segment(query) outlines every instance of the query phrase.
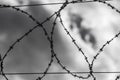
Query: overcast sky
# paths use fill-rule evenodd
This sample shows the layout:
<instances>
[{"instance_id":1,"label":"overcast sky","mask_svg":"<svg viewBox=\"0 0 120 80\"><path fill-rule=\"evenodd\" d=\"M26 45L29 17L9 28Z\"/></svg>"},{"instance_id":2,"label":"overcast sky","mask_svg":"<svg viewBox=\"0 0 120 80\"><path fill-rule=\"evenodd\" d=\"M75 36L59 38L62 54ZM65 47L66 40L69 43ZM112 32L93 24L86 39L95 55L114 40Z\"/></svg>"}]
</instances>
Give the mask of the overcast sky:
<instances>
[{"instance_id":1,"label":"overcast sky","mask_svg":"<svg viewBox=\"0 0 120 80\"><path fill-rule=\"evenodd\" d=\"M119 25L120 15L106 6L102 4L94 3L85 3L87 4L82 4L70 5L60 14L62 14L63 22L68 30L69 30L71 34L76 40L78 44L89 58L90 62L91 61L93 57L101 46L108 40L112 38L120 29L118 25ZM51 54L50 51L50 45L44 34L43 30L40 28L36 28L30 35L26 37L19 43L15 46L13 50L9 53L4 62L4 71L7 72L30 73L31 72L43 72L47 66L49 62ZM12 43L14 42L21 36L31 28L35 26L36 25L28 16L21 14L21 13L9 8L0 8L0 53L3 55ZM55 50L58 56L61 61L65 66L72 71L89 71L88 69L88 65L85 61L83 56L77 49L71 41L70 37L68 36L62 27L58 23L55 29L54 38L54 40ZM112 42L110 47L108 46L96 62L94 68L95 71L118 71L119 64L119 57L115 57L120 55L118 54L119 50L119 38L118 38ZM60 5L58 6L40 6L32 7L20 8L28 12L34 16L39 22L43 21L48 17L55 11L59 9ZM46 75L45 79L42 80L67 80L65 79L73 80L77 80L77 79L69 75L61 75L57 74L59 75ZM54 2L54 0L36 1L28 1L26 0L22 2L13 0L8 0L8 2L3 4L8 3L12 5L25 4L34 4L50 2ZM9 80L34 80L40 75L25 75L23 76L17 75L13 76L8 76ZM113 75L95 74L97 78L97 80L111 80L115 78ZM63 71L61 67L57 64L55 59L49 71L54 72L56 72ZM50 33L54 18L53 17L50 21L45 23L44 26L48 33ZM69 11L76 16L69 15L68 11ZM116 1L111 4L116 5L117 5ZM95 43L89 40L93 40L94 39ZM115 7L119 8L119 5ZM72 28L69 26L72 25ZM91 80L93 79L88 79Z\"/></svg>"}]
</instances>

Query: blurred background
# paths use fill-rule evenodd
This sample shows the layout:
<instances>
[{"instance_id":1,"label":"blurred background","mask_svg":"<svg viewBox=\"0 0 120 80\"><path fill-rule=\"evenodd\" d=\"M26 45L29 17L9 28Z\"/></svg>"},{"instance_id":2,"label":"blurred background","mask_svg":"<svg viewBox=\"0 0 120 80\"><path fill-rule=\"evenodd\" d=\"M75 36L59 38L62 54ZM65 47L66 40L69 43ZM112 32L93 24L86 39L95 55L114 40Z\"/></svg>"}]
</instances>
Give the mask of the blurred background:
<instances>
[{"instance_id":1,"label":"blurred background","mask_svg":"<svg viewBox=\"0 0 120 80\"><path fill-rule=\"evenodd\" d=\"M81 47L85 54L88 58L90 63L92 61L93 57L98 51L102 46L104 44L120 31L120 22L119 24L120 18L120 14L113 10L109 7L101 3L95 2L91 2L87 3L69 4L61 13L62 18L65 26L71 34L76 41L77 44ZM31 34L26 37L19 43L13 49L4 60L4 72L7 73L31 73L44 72L50 60L51 55L50 50L50 45L44 34L43 30L40 28L36 28ZM25 15L21 13L10 8L0 8L0 52L2 56L3 56L10 46L13 43L21 36L31 28L37 25L32 20ZM65 66L70 70L76 72L89 72L88 64L86 62L83 55L78 50L73 43L70 37L68 36L58 20L54 35L54 48L58 56L58 57ZM120 48L120 37L119 37L114 40L109 45L105 47L104 51L101 53L97 59L94 64L93 70L97 72L101 71L106 72L113 72L120 71L119 66L120 68L120 60L119 56ZM57 5L50 5L36 6L32 6L18 7L21 9L31 14L40 22L44 21L45 19L51 15L60 8L61 4ZM0 4L7 4L15 6L18 5L25 5L40 4L58 2L64 2L64 0L0 0ZM51 75L53 74L47 74L43 80L78 80L78 78L74 78L74 77L68 74L57 74ZM33 74L35 75L7 75L7 77L11 80L36 80L38 76L42 76L38 74ZM93 74L95 75L97 80L115 80L116 75L118 75L118 73L105 74L103 73ZM64 71L57 63L55 59L49 71L50 72L64 72ZM52 18L52 19L44 24L44 26L49 34L50 36L50 32L52 27L53 21L55 17ZM107 1L114 6L118 9L120 9L119 3L120 4L119 0L112 0L114 1ZM88 74L77 74L80 75L86 76ZM0 80L5 80L1 75ZM87 79L92 80L92 78Z\"/></svg>"}]
</instances>

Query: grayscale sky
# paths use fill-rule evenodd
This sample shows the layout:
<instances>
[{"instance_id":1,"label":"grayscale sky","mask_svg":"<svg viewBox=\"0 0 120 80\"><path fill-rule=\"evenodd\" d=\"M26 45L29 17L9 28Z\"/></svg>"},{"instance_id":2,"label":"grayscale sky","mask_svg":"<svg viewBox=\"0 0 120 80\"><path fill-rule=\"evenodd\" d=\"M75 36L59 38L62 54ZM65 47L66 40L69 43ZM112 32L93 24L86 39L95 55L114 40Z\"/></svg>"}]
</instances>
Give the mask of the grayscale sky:
<instances>
[{"instance_id":1,"label":"grayscale sky","mask_svg":"<svg viewBox=\"0 0 120 80\"><path fill-rule=\"evenodd\" d=\"M68 29L73 37L76 41L79 46L80 46L87 56L90 62L91 62L93 57L98 51L106 41L110 40L120 29L119 25L120 15L110 8L105 5L97 3L85 3L81 4L72 4L67 7L62 11L61 15L66 28ZM37 27L34 31L27 36L20 42L15 45L13 50L9 52L7 56L4 61L4 72L15 73L25 73L44 72L50 60L51 53L50 52L50 44L46 38L42 29ZM36 24L35 22L34 22L27 16L18 11L14 10L10 8L0 8L0 52L3 57L5 53L14 42L31 28L37 25ZM80 72L85 71L89 71L88 65L85 61L83 55L77 49L71 39L66 33L65 31L60 24L59 20L58 18L57 23L58 23L55 28L54 39L54 49L57 54L58 57L63 65L67 66L68 69L72 71ZM94 71L120 71L119 69L120 65L119 52L119 48L120 43L119 40L120 38L118 37L109 45L104 50L96 61L94 67ZM31 14L34 18L40 22L44 21L45 19L51 15L60 8L61 5L53 5L49 6L35 6L33 7L19 8ZM1 1L0 3L3 4L17 5L24 4L39 4L53 2L62 2L59 0L58 1L52 0L26 0L22 2L19 0L9 0L7 1ZM56 74L52 75L47 74L43 80L79 80L79 79L67 74ZM40 75L7 75L7 77L11 80L36 80L38 76L42 76ZM97 80L115 80L115 78L117 74L95 74ZM49 72L65 72L59 65L55 59L50 69L49 68ZM49 35L52 29L53 21L55 17L52 18L52 19L44 24L43 25ZM120 9L119 3L117 0L112 2L109 2L113 5L119 9ZM86 76L86 74L77 74L80 75ZM0 77L1 79L0 80L6 80L2 77ZM91 78L87 80L92 80L92 78Z\"/></svg>"}]
</instances>

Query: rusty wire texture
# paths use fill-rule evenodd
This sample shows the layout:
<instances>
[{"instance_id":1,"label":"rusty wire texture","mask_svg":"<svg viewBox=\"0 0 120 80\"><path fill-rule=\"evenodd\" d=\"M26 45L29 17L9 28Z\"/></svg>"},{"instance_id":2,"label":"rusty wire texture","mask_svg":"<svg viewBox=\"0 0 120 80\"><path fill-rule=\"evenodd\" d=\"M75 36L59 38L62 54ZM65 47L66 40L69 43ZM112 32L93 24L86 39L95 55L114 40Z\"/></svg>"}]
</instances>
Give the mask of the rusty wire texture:
<instances>
[{"instance_id":1,"label":"rusty wire texture","mask_svg":"<svg viewBox=\"0 0 120 80\"><path fill-rule=\"evenodd\" d=\"M119 32L111 39L107 41L106 42L99 50L96 55L95 54L91 63L90 62L88 59L88 58L84 52L80 46L79 48L79 46L74 38L71 34L67 29L63 22L63 20L61 16L62 9L63 11L64 9L64 8L71 4L84 3L91 2L95 2L102 3L106 5L117 12L118 13L120 14L120 10L119 10L110 4L106 2L110 0L106 0L104 1L102 0L85 1L83 1L76 0L70 1L66 0L65 2L59 3L51 3L41 4L25 5L19 5L15 6L3 4L0 4L0 8L9 8L13 9L22 14L27 16L29 18L34 22L36 23L36 26L34 26L30 29L23 35L17 39L16 40L15 42L11 44L9 48L6 52L5 55L1 55L0 53L0 68L1 66L0 74L7 80L9 80L7 76L8 75L16 75L21 74L19 75L34 74L41 74L43 75L38 77L34 80L43 80L43 79L46 75L47 74L69 74L73 76L74 77L81 79L89 79L91 77L94 79L92 80L97 80L94 74L92 73L117 73L119 74L120 72L94 72L93 69L94 63L98 57L101 53L102 52L103 52L105 47L109 45L112 41L120 35L120 32ZM26 37L31 33L32 35L32 32L37 28L42 29L44 33L44 36L46 36L46 38L49 42L49 45L47 46L50 46L51 51L50 55L51 53L51 58L44 72L40 73L5 73L4 70L4 61L9 53L14 49L15 45L17 45L19 43ZM89 70L88 72L73 72L68 69L61 61L58 57L58 56L54 48L54 33L57 22L58 19L59 21L59 22L66 33L66 35L68 35L71 39L72 43L75 45L79 52L83 55L86 62L88 64ZM59 10L55 12L50 16L43 21L41 22L37 21L31 14L25 11L20 9L19 7L32 6L50 5L59 5L57 4L62 4L62 6L58 9ZM54 60L55 58L57 62L65 72L48 72L48 71L52 65L52 64ZM49 35L46 29L43 24L44 24L51 20L51 18L52 18L55 17L53 22L52 27L51 34ZM88 75L86 76L76 75L80 73L88 73ZM120 75L119 75L113 80L118 80L120 77Z\"/></svg>"}]
</instances>

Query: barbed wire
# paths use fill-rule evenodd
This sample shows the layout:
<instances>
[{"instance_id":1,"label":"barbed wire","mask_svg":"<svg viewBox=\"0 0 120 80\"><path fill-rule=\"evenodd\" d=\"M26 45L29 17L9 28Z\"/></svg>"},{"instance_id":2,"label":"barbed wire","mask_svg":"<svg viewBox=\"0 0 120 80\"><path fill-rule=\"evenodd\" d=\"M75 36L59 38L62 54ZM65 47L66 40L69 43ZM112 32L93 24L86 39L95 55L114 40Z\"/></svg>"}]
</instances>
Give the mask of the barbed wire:
<instances>
[{"instance_id":1,"label":"barbed wire","mask_svg":"<svg viewBox=\"0 0 120 80\"><path fill-rule=\"evenodd\" d=\"M38 4L26 5L20 5L14 6L2 4L0 4L0 8L10 8L16 11L21 13L21 14L25 15L29 18L34 22L36 23L36 26L35 26L27 31L27 32L15 41L9 48L3 56L3 58L1 54L0 55L0 63L1 71L0 75L1 75L7 80L9 80L6 75L15 75L20 74L18 75L22 74L20 75L29 74L43 74L42 76L37 78L36 80L41 80L48 74L70 74L74 77L76 77L80 79L89 79L87 78L91 77L95 80L97 80L93 73L120 73L120 72L95 72L93 71L93 67L94 63L97 58L101 53L102 52L103 52L105 47L109 45L112 41L120 35L120 32L117 33L113 38L108 41L100 48L98 52L93 58L92 62L90 63L88 60L88 58L82 49L83 48L80 48L76 42L76 41L71 34L67 29L64 24L61 15L62 9L63 11L66 6L70 4L81 3L96 2L103 3L108 6L110 7L118 13L120 14L120 11L116 8L110 4L106 2L106 1L110 1L111 0L107 0L103 1L103 0L84 1L75 0L71 1L66 0L65 2L57 3ZM5 73L4 70L4 64L3 66L5 58L7 57L10 51L12 51L17 43L19 43L27 36L31 34L29 33L31 33L37 28L42 29L47 39L50 44L49 47L50 45L51 53L51 58L49 63L48 64L48 65L43 73ZM71 39L73 43L77 48L80 53L81 51L81 53L84 57L84 58L87 63L89 68L89 72L72 72L62 63L58 57L58 56L54 48L54 33L56 25L57 19L59 19L59 21L64 30ZM50 5L59 5L57 4L62 4L62 5L58 11L54 12L51 16L47 18L42 22L37 21L37 19L36 19L29 13L25 11L20 9L21 8L16 8L18 7L33 6ZM60 65L62 69L66 71L67 72L48 72L49 68L51 67L54 60L55 59L56 59L58 64ZM52 31L51 29L51 34L47 34L49 33L47 32L45 27L42 25L46 23L51 20L54 16L55 18L53 22ZM88 75L86 76L84 76L76 75L81 73L88 73ZM118 80L120 78L119 74L115 79L116 80Z\"/></svg>"},{"instance_id":2,"label":"barbed wire","mask_svg":"<svg viewBox=\"0 0 120 80\"><path fill-rule=\"evenodd\" d=\"M51 5L49 6L53 5L57 5L61 4L60 5L65 3L63 2L55 2L57 3L53 2L55 3L48 3L40 4L36 4L24 5L15 5L12 7L30 7L34 6L32 7L37 6L46 6L49 5L47 6ZM82 3L95 2L94 0L92 1L81 1L83 2L79 1L76 3L75 1L76 4L79 3L77 4ZM68 4L73 4L75 2L68 2ZM1 8L11 8L9 7L0 7ZM111 0L104 0L107 1L113 1Z\"/></svg>"}]
</instances>

